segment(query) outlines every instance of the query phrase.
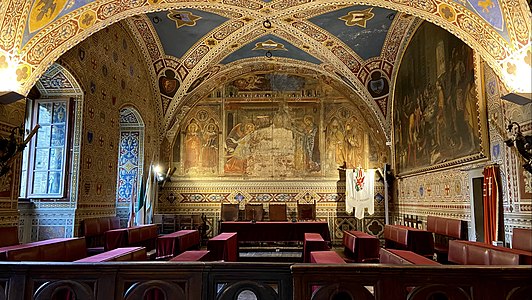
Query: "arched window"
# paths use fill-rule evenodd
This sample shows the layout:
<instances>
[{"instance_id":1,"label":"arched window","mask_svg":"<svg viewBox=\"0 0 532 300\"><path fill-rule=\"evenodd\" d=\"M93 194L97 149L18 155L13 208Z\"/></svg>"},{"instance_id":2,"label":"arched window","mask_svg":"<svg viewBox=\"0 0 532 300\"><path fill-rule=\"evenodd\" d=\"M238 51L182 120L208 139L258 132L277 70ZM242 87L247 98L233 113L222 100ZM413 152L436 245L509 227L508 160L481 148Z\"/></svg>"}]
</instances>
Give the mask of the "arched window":
<instances>
[{"instance_id":1,"label":"arched window","mask_svg":"<svg viewBox=\"0 0 532 300\"><path fill-rule=\"evenodd\" d=\"M32 139L24 151L21 176L20 198L36 198L45 199L49 198L62 199L73 202L77 201L77 181L79 169L79 160L73 159L79 156L79 150L80 140L73 137L80 135L81 123L80 113L82 109L82 91L74 78L65 68L58 64L53 64L35 85L41 96L34 100L28 99L26 111L26 129L30 130L36 126L40 126L37 133Z\"/></svg>"}]
</instances>

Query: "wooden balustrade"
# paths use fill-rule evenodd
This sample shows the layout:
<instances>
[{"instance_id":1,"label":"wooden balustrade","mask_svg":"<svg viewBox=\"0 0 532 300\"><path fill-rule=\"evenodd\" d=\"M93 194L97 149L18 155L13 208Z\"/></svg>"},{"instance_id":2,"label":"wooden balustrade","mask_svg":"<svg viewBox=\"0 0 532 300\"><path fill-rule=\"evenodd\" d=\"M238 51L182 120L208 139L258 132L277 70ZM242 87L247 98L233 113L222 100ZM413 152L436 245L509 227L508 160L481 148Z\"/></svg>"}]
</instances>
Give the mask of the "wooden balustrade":
<instances>
[{"instance_id":1,"label":"wooden balustrade","mask_svg":"<svg viewBox=\"0 0 532 300\"><path fill-rule=\"evenodd\" d=\"M143 300L144 294L155 288L162 291L159 295L166 294L166 299L186 299L190 300L215 299L236 299L241 291L252 291L258 300L281 300L302 299L318 300L325 299L424 300L436 296L447 295L445 299L496 300L505 299L509 300L528 299L532 291L532 274L529 266L427 266L360 264L327 265L278 263L154 262L81 264L71 263L20 263L0 262L0 299L49 299L62 293L75 294L77 299L112 299Z\"/></svg>"}]
</instances>

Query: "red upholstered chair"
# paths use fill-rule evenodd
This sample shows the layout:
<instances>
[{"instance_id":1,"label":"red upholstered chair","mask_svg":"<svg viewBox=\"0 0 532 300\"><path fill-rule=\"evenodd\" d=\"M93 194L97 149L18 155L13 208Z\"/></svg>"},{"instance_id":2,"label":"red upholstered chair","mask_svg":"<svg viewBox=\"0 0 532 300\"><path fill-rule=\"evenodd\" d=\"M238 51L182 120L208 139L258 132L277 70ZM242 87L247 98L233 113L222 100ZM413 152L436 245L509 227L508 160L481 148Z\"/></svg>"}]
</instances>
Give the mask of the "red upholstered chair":
<instances>
[{"instance_id":1,"label":"red upholstered chair","mask_svg":"<svg viewBox=\"0 0 532 300\"><path fill-rule=\"evenodd\" d=\"M251 220L258 221L263 221L264 209L262 204L246 204L245 207L245 215L246 221L253 221Z\"/></svg>"},{"instance_id":2,"label":"red upholstered chair","mask_svg":"<svg viewBox=\"0 0 532 300\"><path fill-rule=\"evenodd\" d=\"M221 220L224 221L238 221L239 205L237 204L227 204L223 203L221 209Z\"/></svg>"},{"instance_id":3,"label":"red upholstered chair","mask_svg":"<svg viewBox=\"0 0 532 300\"><path fill-rule=\"evenodd\" d=\"M302 203L298 202L297 207L297 219L300 220L315 220L316 218L316 206L315 201L314 199L313 203Z\"/></svg>"},{"instance_id":4,"label":"red upholstered chair","mask_svg":"<svg viewBox=\"0 0 532 300\"><path fill-rule=\"evenodd\" d=\"M287 221L287 205L284 203L280 203L276 204L270 203L269 206L269 220L272 221Z\"/></svg>"}]
</instances>

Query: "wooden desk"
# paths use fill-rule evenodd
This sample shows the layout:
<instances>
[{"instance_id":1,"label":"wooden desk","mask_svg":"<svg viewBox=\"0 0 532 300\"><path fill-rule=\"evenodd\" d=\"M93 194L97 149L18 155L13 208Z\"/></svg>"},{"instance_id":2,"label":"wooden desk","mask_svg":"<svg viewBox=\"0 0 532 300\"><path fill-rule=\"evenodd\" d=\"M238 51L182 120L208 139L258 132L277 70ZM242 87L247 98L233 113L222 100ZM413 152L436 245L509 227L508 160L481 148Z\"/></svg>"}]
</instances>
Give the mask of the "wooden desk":
<instances>
[{"instance_id":1,"label":"wooden desk","mask_svg":"<svg viewBox=\"0 0 532 300\"><path fill-rule=\"evenodd\" d=\"M284 242L295 241L303 241L305 233L319 233L325 241L331 241L327 222L320 221L296 222L249 222L228 222L221 222L220 232L236 232L238 235L238 240L241 242L271 242L280 241Z\"/></svg>"},{"instance_id":2,"label":"wooden desk","mask_svg":"<svg viewBox=\"0 0 532 300\"><path fill-rule=\"evenodd\" d=\"M384 234L386 248L404 250L408 250L424 256L431 257L434 255L434 238L432 232L427 231L400 225L385 225Z\"/></svg>"},{"instance_id":3,"label":"wooden desk","mask_svg":"<svg viewBox=\"0 0 532 300\"><path fill-rule=\"evenodd\" d=\"M147 259L146 250L144 247L128 247L124 248L119 248L108 251L95 255L78 260L74 261L75 262L93 263L97 262L120 261L142 261Z\"/></svg>"},{"instance_id":4,"label":"wooden desk","mask_svg":"<svg viewBox=\"0 0 532 300\"><path fill-rule=\"evenodd\" d=\"M315 251L325 251L330 249L329 247L320 234L316 233L304 233L303 254L303 262L307 262L306 263L310 262L310 252Z\"/></svg>"},{"instance_id":5,"label":"wooden desk","mask_svg":"<svg viewBox=\"0 0 532 300\"><path fill-rule=\"evenodd\" d=\"M233 262L237 261L238 255L238 246L237 233L224 232L208 240L207 244L207 248L211 253L211 258L214 260L233 261Z\"/></svg>"},{"instance_id":6,"label":"wooden desk","mask_svg":"<svg viewBox=\"0 0 532 300\"><path fill-rule=\"evenodd\" d=\"M209 261L210 259L210 251L208 250L195 250L191 251L186 251L169 260L170 261Z\"/></svg>"},{"instance_id":7,"label":"wooden desk","mask_svg":"<svg viewBox=\"0 0 532 300\"><path fill-rule=\"evenodd\" d=\"M34 242L29 243L12 245L10 246L0 247L0 260L6 260L8 251L13 250L27 248L34 247L47 244L61 242L67 240L67 238L54 238L56 239L51 239Z\"/></svg>"},{"instance_id":8,"label":"wooden desk","mask_svg":"<svg viewBox=\"0 0 532 300\"><path fill-rule=\"evenodd\" d=\"M157 237L157 225L153 224L148 224L139 226L109 230L105 232L105 250L108 251L114 249L123 247L136 246L145 246L148 252L149 251L155 248L155 241Z\"/></svg>"},{"instance_id":9,"label":"wooden desk","mask_svg":"<svg viewBox=\"0 0 532 300\"><path fill-rule=\"evenodd\" d=\"M349 256L353 258L355 262L378 262L379 256L380 243L379 239L372 235L359 231L343 231L343 244Z\"/></svg>"},{"instance_id":10,"label":"wooden desk","mask_svg":"<svg viewBox=\"0 0 532 300\"><path fill-rule=\"evenodd\" d=\"M85 237L81 237L79 238L58 238L18 245L0 248L0 255L4 260L13 261L60 261L69 262L83 258L87 256Z\"/></svg>"},{"instance_id":11,"label":"wooden desk","mask_svg":"<svg viewBox=\"0 0 532 300\"><path fill-rule=\"evenodd\" d=\"M386 249L380 248L380 263L385 264L403 264L426 265L441 265L441 264L433 260L427 258L411 251L405 250L390 249Z\"/></svg>"},{"instance_id":12,"label":"wooden desk","mask_svg":"<svg viewBox=\"0 0 532 300\"><path fill-rule=\"evenodd\" d=\"M198 230L179 230L179 231L161 236L157 237L157 250L156 250L158 258L162 257L175 256L189 249L194 247L199 249L200 241L200 234Z\"/></svg>"},{"instance_id":13,"label":"wooden desk","mask_svg":"<svg viewBox=\"0 0 532 300\"><path fill-rule=\"evenodd\" d=\"M312 263L325 264L346 264L346 261L341 257L334 251L314 251L310 252L310 262Z\"/></svg>"}]
</instances>

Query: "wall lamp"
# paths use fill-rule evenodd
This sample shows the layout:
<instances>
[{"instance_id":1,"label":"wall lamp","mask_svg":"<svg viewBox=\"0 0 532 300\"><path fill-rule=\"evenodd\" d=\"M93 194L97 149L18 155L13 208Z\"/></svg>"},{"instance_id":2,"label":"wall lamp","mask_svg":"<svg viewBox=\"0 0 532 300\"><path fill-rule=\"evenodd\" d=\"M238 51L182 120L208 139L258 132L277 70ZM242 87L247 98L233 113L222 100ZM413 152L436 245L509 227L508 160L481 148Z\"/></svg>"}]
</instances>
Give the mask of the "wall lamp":
<instances>
[{"instance_id":1,"label":"wall lamp","mask_svg":"<svg viewBox=\"0 0 532 300\"><path fill-rule=\"evenodd\" d=\"M527 171L532 174L532 135L523 135L521 131L520 125L516 122L511 122L507 127L507 131L512 135L509 139L505 140L505 144L509 147L513 146L517 149L519 153L523 158L525 162L522 167Z\"/></svg>"},{"instance_id":2,"label":"wall lamp","mask_svg":"<svg viewBox=\"0 0 532 300\"><path fill-rule=\"evenodd\" d=\"M155 178L157 181L160 187L163 187L164 185L167 181L171 181L171 178L176 169L175 167L173 168L169 168L165 171L163 171L162 167L158 165L157 165L153 167L153 169L155 174Z\"/></svg>"}]
</instances>

